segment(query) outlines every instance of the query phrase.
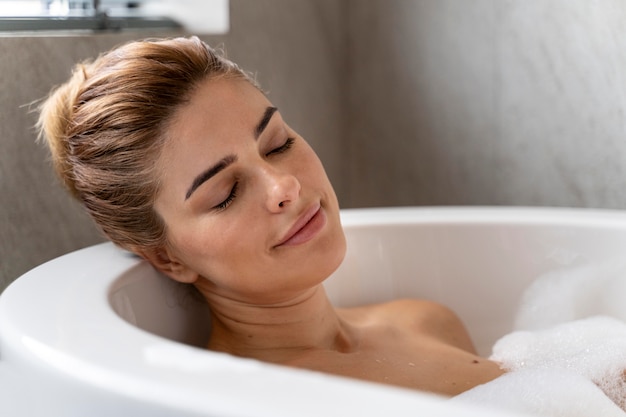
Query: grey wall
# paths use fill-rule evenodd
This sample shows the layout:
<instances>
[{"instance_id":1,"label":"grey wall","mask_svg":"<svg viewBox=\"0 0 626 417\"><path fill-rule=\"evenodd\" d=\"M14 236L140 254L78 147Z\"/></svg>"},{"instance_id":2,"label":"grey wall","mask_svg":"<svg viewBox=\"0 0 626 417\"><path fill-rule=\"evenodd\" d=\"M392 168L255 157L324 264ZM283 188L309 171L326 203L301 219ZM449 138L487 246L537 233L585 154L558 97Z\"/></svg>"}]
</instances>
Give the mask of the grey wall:
<instances>
[{"instance_id":1,"label":"grey wall","mask_svg":"<svg viewBox=\"0 0 626 417\"><path fill-rule=\"evenodd\" d=\"M625 208L626 148L625 136L626 78L626 3L620 0L260 0L231 0L231 28L229 35L205 38L212 44L224 43L231 58L255 72L289 122L319 151L344 207L406 205L539 205L608 208ZM34 116L21 106L43 96L51 86L65 80L73 63L140 35L132 34L79 37L0 38L0 289L23 272L44 261L100 239L90 222L57 185L46 162L46 150L34 143Z\"/></svg>"},{"instance_id":2,"label":"grey wall","mask_svg":"<svg viewBox=\"0 0 626 417\"><path fill-rule=\"evenodd\" d=\"M620 0L413 0L352 1L349 16L350 89L349 93L350 185L349 203L357 206L378 205L447 204L526 205L619 208L626 207L626 51L626 3Z\"/></svg>"}]
</instances>

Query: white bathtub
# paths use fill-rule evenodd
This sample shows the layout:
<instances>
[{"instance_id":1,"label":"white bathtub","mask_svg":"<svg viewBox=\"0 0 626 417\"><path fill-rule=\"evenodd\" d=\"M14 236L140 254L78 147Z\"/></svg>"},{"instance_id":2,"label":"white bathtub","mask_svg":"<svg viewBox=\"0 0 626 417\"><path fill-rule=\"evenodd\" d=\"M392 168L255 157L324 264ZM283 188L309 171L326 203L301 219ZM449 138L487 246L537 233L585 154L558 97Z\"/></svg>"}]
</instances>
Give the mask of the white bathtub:
<instances>
[{"instance_id":1,"label":"white bathtub","mask_svg":"<svg viewBox=\"0 0 626 417\"><path fill-rule=\"evenodd\" d=\"M91 416L263 416L274 417L315 416L504 416L504 412L462 407L432 395L235 358L191 346L202 346L207 336L207 310L178 286L156 273L149 265L107 243L71 253L42 265L19 278L0 296L0 415ZM326 282L330 298L337 306L348 306L403 297L430 298L450 306L463 318L482 355L489 355L492 342L510 331L521 294L532 281L543 273L586 263L620 258L626 250L626 216L625 212L572 209L478 208L398 208L346 210L341 215L348 239L348 254L341 268Z\"/></svg>"}]
</instances>

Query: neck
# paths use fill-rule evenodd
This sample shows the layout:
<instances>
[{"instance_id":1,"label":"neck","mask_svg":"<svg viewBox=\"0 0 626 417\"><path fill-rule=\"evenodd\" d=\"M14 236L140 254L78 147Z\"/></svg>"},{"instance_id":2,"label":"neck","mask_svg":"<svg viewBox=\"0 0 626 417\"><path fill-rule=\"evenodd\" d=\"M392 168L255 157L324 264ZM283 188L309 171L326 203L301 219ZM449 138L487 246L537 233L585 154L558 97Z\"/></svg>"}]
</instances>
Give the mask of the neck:
<instances>
[{"instance_id":1,"label":"neck","mask_svg":"<svg viewBox=\"0 0 626 417\"><path fill-rule=\"evenodd\" d=\"M253 305L218 297L211 297L209 301L212 313L212 335L208 347L212 350L228 352L240 356L251 357L272 362L282 362L286 359L303 351L317 350L333 350L345 352L353 350L357 343L357 338L353 329L340 318L330 303L322 285L318 285L299 295L279 304L265 305Z\"/></svg>"}]
</instances>

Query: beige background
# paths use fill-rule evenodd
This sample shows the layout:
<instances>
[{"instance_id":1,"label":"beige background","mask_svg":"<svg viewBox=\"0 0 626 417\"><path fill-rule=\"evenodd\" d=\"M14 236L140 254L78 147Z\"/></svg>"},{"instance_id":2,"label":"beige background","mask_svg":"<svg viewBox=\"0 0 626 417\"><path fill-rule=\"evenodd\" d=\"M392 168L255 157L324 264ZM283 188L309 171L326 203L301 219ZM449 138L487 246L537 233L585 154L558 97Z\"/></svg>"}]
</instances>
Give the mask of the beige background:
<instances>
[{"instance_id":1,"label":"beige background","mask_svg":"<svg viewBox=\"0 0 626 417\"><path fill-rule=\"evenodd\" d=\"M254 72L289 121L319 152L344 207L409 205L524 205L625 208L626 150L626 82L626 3L619 0L413 0L231 0L231 31L228 35L202 37L214 46L223 43L231 58ZM27 104L45 95L53 85L66 80L73 63L136 37L175 36L176 32L111 34L76 37L1 37L0 46L0 290L19 275L48 259L102 240L78 206L68 198L52 176L45 149L34 142L34 114L29 113Z\"/></svg>"}]
</instances>

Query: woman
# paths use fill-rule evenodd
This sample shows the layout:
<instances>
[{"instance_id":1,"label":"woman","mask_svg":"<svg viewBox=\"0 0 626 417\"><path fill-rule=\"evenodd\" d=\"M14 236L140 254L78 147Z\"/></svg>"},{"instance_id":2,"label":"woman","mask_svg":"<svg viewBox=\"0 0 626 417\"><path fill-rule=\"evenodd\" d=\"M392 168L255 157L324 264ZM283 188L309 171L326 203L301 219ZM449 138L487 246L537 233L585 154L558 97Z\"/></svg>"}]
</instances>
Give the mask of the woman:
<instances>
[{"instance_id":1,"label":"woman","mask_svg":"<svg viewBox=\"0 0 626 417\"><path fill-rule=\"evenodd\" d=\"M80 200L105 234L116 244L139 255L174 280L195 285L211 307L213 331L207 348L240 356L449 395L454 395L501 375L498 365L478 357L462 324L451 311L433 302L406 300L351 309L333 309L321 283L340 265L345 253L345 240L339 218L339 204L318 157L304 140L284 122L279 112L245 72L194 37L129 43L101 56L92 63L77 66L70 81L55 90L42 107L39 126L52 152L55 169L74 196Z\"/></svg>"}]
</instances>

